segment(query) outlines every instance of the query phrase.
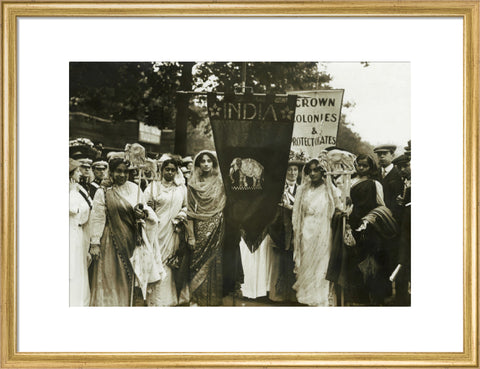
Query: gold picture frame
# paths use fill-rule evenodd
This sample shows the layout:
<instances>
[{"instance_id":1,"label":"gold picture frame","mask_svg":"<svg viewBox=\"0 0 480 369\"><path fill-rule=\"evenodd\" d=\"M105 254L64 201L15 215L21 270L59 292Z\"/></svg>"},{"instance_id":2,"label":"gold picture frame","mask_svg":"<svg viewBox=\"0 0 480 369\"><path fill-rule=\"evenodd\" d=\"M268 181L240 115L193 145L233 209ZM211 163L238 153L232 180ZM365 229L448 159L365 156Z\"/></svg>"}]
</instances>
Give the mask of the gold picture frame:
<instances>
[{"instance_id":1,"label":"gold picture frame","mask_svg":"<svg viewBox=\"0 0 480 369\"><path fill-rule=\"evenodd\" d=\"M1 276L2 292L1 315L1 366L6 368L75 367L291 367L352 367L356 366L381 367L478 367L479 363L478 252L478 193L479 65L480 3L476 1L314 1L307 2L201 1L180 1L155 2L76 2L2 1L2 222L2 247ZM463 94L464 102L463 139L463 231L463 352L435 352L383 353L378 352L302 353L295 352L269 353L123 353L18 352L17 347L17 195L17 21L19 17L88 17L216 16L296 16L349 17L353 16L382 17L461 17L463 21L463 69Z\"/></svg>"}]
</instances>

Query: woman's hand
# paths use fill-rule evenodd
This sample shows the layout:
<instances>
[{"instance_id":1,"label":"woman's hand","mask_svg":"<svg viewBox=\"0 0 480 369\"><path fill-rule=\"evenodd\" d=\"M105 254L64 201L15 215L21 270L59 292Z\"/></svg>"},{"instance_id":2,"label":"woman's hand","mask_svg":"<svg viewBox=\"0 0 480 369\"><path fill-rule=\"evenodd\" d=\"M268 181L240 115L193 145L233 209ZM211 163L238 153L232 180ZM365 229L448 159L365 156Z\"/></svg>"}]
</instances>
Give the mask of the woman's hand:
<instances>
[{"instance_id":1,"label":"woman's hand","mask_svg":"<svg viewBox=\"0 0 480 369\"><path fill-rule=\"evenodd\" d=\"M191 237L188 237L187 242L188 245L191 250L193 250L195 248L195 244L196 242L195 238Z\"/></svg>"},{"instance_id":2,"label":"woman's hand","mask_svg":"<svg viewBox=\"0 0 480 369\"><path fill-rule=\"evenodd\" d=\"M89 252L92 257L92 258L94 261L99 259L100 258L100 254L101 250L100 249L100 245L98 244L91 244L89 250Z\"/></svg>"},{"instance_id":3,"label":"woman's hand","mask_svg":"<svg viewBox=\"0 0 480 369\"><path fill-rule=\"evenodd\" d=\"M401 196L403 195L399 195L396 197L396 201L397 205L402 206L406 205L405 204L405 200L404 197Z\"/></svg>"},{"instance_id":4,"label":"woman's hand","mask_svg":"<svg viewBox=\"0 0 480 369\"><path fill-rule=\"evenodd\" d=\"M293 210L293 205L291 205L288 203L289 204L284 204L283 207L290 210Z\"/></svg>"},{"instance_id":5,"label":"woman's hand","mask_svg":"<svg viewBox=\"0 0 480 369\"><path fill-rule=\"evenodd\" d=\"M134 208L134 212L136 220L137 219L145 219L146 217L145 210L144 212L143 204L139 203Z\"/></svg>"},{"instance_id":6,"label":"woman's hand","mask_svg":"<svg viewBox=\"0 0 480 369\"><path fill-rule=\"evenodd\" d=\"M154 201L152 200L148 200L147 203L147 205L153 209L154 207Z\"/></svg>"},{"instance_id":7,"label":"woman's hand","mask_svg":"<svg viewBox=\"0 0 480 369\"><path fill-rule=\"evenodd\" d=\"M368 224L368 221L364 219L362 223L356 230L358 232L360 232L366 229Z\"/></svg>"},{"instance_id":8,"label":"woman's hand","mask_svg":"<svg viewBox=\"0 0 480 369\"><path fill-rule=\"evenodd\" d=\"M345 212L347 216L350 216L353 210L353 204L347 205L347 208ZM346 203L348 204L348 202Z\"/></svg>"},{"instance_id":9,"label":"woman's hand","mask_svg":"<svg viewBox=\"0 0 480 369\"><path fill-rule=\"evenodd\" d=\"M185 222L186 220L186 214L184 212L180 212L174 219L176 223L178 223Z\"/></svg>"}]
</instances>

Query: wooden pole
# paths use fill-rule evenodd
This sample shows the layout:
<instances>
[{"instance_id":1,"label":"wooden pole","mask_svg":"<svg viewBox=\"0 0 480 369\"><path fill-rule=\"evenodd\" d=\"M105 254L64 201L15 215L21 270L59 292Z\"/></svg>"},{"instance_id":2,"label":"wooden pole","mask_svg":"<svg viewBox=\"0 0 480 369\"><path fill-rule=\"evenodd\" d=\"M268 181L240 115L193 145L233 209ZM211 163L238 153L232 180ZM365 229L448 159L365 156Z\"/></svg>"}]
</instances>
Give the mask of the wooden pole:
<instances>
[{"instance_id":1,"label":"wooden pole","mask_svg":"<svg viewBox=\"0 0 480 369\"><path fill-rule=\"evenodd\" d=\"M175 136L174 153L185 157L187 150L187 134L188 112L188 105L190 98L190 94L182 93L177 92L175 101L176 109Z\"/></svg>"},{"instance_id":2,"label":"wooden pole","mask_svg":"<svg viewBox=\"0 0 480 369\"><path fill-rule=\"evenodd\" d=\"M242 73L241 77L242 81L242 93L245 93L246 89L246 62L242 62Z\"/></svg>"},{"instance_id":3,"label":"wooden pole","mask_svg":"<svg viewBox=\"0 0 480 369\"><path fill-rule=\"evenodd\" d=\"M130 305L132 308L134 301L134 293L136 278L135 272L132 267L133 275L130 296ZM143 176L143 169L139 167L139 179L137 195L137 204L141 203L140 202L141 192L141 183ZM140 231L137 222L137 232L139 232Z\"/></svg>"},{"instance_id":4,"label":"wooden pole","mask_svg":"<svg viewBox=\"0 0 480 369\"><path fill-rule=\"evenodd\" d=\"M351 174L349 173L346 173L342 174L343 179L342 194L342 203L345 209L346 212L347 209L347 205L346 200L350 193L351 181ZM344 243L344 239L346 227L346 219L345 215L342 219L342 249L345 247ZM340 302L341 306L345 306L345 302L344 289L343 287L340 287L341 294L340 298Z\"/></svg>"}]
</instances>

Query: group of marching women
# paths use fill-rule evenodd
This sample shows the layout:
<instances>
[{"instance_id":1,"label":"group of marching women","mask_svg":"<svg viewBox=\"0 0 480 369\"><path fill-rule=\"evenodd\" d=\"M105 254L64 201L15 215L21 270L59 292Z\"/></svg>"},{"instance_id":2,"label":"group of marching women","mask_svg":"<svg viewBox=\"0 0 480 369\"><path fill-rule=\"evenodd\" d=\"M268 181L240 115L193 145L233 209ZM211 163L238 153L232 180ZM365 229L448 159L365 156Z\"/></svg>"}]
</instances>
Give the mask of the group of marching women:
<instances>
[{"instance_id":1,"label":"group of marching women","mask_svg":"<svg viewBox=\"0 0 480 369\"><path fill-rule=\"evenodd\" d=\"M92 162L87 159L70 157L70 306L133 306L140 299L145 306L175 306L180 305L217 306L222 304L225 291L223 287L225 262L224 258L225 224L223 212L226 201L224 186L215 152L205 150L198 153L194 159L163 155L159 161L158 176L150 181L132 177L133 165L123 157L114 157L107 161ZM342 181L329 174L328 164L323 156L307 161L290 160L283 195L279 201L277 215L265 232L265 241L251 256L264 255L261 262L252 262L242 257L245 284L264 282L267 296L273 301L316 306L354 305L383 305L396 298L395 305L409 305L409 228L410 150L393 162L394 149L389 146L375 149L379 164L390 173L397 173L395 185L388 181L388 173L379 174L376 159L367 155L359 155L355 161L355 172L348 200L342 199ZM392 279L397 283L396 294L392 292ZM385 160L382 149L391 152ZM398 193L389 193L392 185Z\"/></svg>"},{"instance_id":2,"label":"group of marching women","mask_svg":"<svg viewBox=\"0 0 480 369\"><path fill-rule=\"evenodd\" d=\"M94 174L97 163L90 164L88 160L70 160L70 306L131 306L134 302L134 287L146 282L146 288L142 289L143 298L148 306L174 306L180 304L220 305L222 300L222 281L221 264L224 230L222 210L225 204L225 194L215 154L209 151L203 151L196 156L193 165L185 165L192 171L181 173L179 161L171 157L161 162L159 180L151 181L143 192L131 178L132 164L119 156L107 162L100 162L101 166L108 167L108 177L98 179L101 184L95 191L92 199L81 182L82 175L92 167ZM146 264L144 260L135 268L136 250L140 245L150 259ZM182 252L189 257L181 257Z\"/></svg>"}]
</instances>

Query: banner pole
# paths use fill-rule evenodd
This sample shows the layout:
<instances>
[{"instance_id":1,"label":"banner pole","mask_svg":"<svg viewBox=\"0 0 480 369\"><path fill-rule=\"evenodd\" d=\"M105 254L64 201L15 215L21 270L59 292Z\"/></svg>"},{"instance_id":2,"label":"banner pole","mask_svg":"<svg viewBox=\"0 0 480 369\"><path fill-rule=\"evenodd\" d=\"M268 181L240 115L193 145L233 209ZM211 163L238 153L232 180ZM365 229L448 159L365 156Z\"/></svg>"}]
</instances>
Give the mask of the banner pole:
<instances>
[{"instance_id":1,"label":"banner pole","mask_svg":"<svg viewBox=\"0 0 480 369\"><path fill-rule=\"evenodd\" d=\"M242 77L241 75L242 81L242 93L245 94L246 88L246 62L242 62Z\"/></svg>"}]
</instances>

